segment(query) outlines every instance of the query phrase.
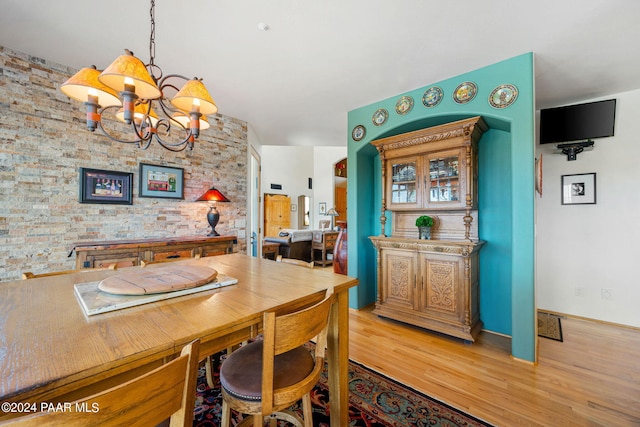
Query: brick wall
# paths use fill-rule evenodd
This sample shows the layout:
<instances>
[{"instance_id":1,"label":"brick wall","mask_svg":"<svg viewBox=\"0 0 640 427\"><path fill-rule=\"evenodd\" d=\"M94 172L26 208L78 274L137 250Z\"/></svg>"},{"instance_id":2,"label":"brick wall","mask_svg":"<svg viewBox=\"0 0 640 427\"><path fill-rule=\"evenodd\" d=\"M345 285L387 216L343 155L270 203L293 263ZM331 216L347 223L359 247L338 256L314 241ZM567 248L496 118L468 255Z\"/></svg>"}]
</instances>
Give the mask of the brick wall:
<instances>
[{"instance_id":1,"label":"brick wall","mask_svg":"<svg viewBox=\"0 0 640 427\"><path fill-rule=\"evenodd\" d=\"M154 142L148 150L142 150L131 144L114 143L97 131L93 134L86 129L84 105L71 100L59 90L60 85L78 70L0 47L0 280L18 279L23 271L42 272L75 268L75 254L68 258L69 248L74 242L100 240L199 235L206 235L210 228L206 220L207 204L193 201L213 184L230 199L231 203L217 204L222 218L216 229L222 234L240 234L235 251L245 252L244 225L246 221L247 127L245 122L221 115L209 116L211 127L202 133L193 150L176 153L164 149ZM79 171L81 167L133 173L133 205L79 204ZM138 197L139 163L156 164L184 169L184 200Z\"/></svg>"}]
</instances>

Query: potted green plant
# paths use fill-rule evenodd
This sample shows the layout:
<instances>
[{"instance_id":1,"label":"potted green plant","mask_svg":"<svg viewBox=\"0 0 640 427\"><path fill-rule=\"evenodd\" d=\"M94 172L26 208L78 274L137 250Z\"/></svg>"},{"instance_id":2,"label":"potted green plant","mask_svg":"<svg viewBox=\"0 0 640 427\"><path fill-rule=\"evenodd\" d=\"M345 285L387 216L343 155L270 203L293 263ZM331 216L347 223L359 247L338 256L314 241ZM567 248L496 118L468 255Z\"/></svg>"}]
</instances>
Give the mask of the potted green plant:
<instances>
[{"instance_id":1,"label":"potted green plant","mask_svg":"<svg viewBox=\"0 0 640 427\"><path fill-rule=\"evenodd\" d=\"M431 228L434 223L433 218L427 215L422 215L417 218L415 223L418 228L419 239L427 239L427 240L431 238Z\"/></svg>"}]
</instances>

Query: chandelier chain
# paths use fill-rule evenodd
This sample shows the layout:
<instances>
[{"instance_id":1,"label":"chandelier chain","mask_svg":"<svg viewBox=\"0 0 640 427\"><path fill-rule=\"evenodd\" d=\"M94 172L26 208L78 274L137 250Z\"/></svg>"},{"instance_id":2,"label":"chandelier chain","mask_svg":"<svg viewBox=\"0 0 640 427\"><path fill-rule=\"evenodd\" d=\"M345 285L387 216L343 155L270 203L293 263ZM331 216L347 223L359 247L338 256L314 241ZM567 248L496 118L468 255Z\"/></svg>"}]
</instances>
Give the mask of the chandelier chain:
<instances>
[{"instance_id":1,"label":"chandelier chain","mask_svg":"<svg viewBox=\"0 0 640 427\"><path fill-rule=\"evenodd\" d=\"M155 0L151 0L150 13L150 20L151 24L150 37L149 47L150 59L149 65L153 67L154 66L155 48Z\"/></svg>"}]
</instances>

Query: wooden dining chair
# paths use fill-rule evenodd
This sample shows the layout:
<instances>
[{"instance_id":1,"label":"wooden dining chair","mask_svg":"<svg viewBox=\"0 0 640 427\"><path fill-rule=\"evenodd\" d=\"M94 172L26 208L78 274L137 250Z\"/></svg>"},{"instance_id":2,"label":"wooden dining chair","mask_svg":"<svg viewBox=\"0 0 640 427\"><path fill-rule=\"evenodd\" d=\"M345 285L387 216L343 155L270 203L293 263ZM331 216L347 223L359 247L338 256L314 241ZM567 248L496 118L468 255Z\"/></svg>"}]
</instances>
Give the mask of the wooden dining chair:
<instances>
[{"instance_id":1,"label":"wooden dining chair","mask_svg":"<svg viewBox=\"0 0 640 427\"><path fill-rule=\"evenodd\" d=\"M281 254L276 257L276 262L280 262L310 268L314 268L315 263L313 261L309 262L308 262L301 260L289 258L283 258Z\"/></svg>"},{"instance_id":2,"label":"wooden dining chair","mask_svg":"<svg viewBox=\"0 0 640 427\"><path fill-rule=\"evenodd\" d=\"M31 272L22 272L22 280L44 277L54 276L67 274L87 272L95 271L100 270L116 270L118 265L114 263L104 268L95 268L79 269L60 271L35 274Z\"/></svg>"},{"instance_id":3,"label":"wooden dining chair","mask_svg":"<svg viewBox=\"0 0 640 427\"><path fill-rule=\"evenodd\" d=\"M320 302L310 307L291 313L277 316L275 312L268 312L263 315L263 339L254 341L240 348L228 356L222 364L220 371L220 380L223 399L221 427L229 427L232 409L244 414L251 414L253 417L247 417L236 427L252 425L256 427L263 425L265 417L269 417L270 425L275 426L277 419L285 420L299 426L312 427L312 413L310 392L319 380L324 365L329 313L334 299L331 293ZM283 410L302 398L304 420L292 412ZM309 350L305 345L315 337L316 344L313 350Z\"/></svg>"},{"instance_id":4,"label":"wooden dining chair","mask_svg":"<svg viewBox=\"0 0 640 427\"><path fill-rule=\"evenodd\" d=\"M92 426L155 426L170 418L170 427L181 427L193 425L193 412L195 404L199 347L199 340L195 340L184 347L179 357L150 372L107 390L72 403L69 411L44 411L7 421L7 425L19 427L53 427L62 426L69 427ZM0 425L6 425L1 421Z\"/></svg>"}]
</instances>

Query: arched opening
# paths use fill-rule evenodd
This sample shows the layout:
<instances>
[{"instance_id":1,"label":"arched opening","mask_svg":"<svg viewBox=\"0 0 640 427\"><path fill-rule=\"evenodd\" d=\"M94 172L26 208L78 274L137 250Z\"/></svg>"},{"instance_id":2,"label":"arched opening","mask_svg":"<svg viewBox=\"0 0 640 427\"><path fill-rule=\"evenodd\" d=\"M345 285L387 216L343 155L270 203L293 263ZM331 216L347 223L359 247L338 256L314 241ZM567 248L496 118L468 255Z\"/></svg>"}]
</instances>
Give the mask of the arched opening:
<instances>
[{"instance_id":1,"label":"arched opening","mask_svg":"<svg viewBox=\"0 0 640 427\"><path fill-rule=\"evenodd\" d=\"M334 164L334 203L335 209L338 214L335 218L335 225L341 228L346 225L347 217L347 157Z\"/></svg>"}]
</instances>

